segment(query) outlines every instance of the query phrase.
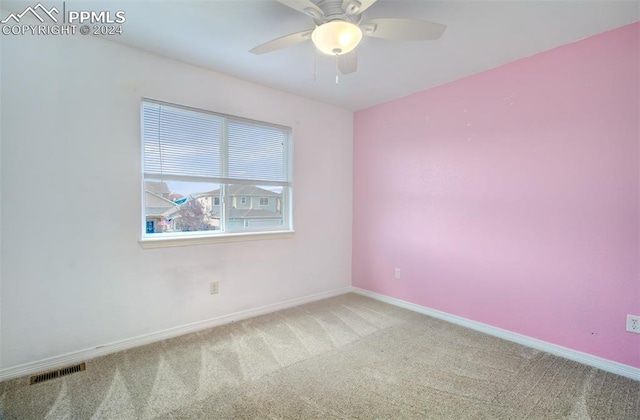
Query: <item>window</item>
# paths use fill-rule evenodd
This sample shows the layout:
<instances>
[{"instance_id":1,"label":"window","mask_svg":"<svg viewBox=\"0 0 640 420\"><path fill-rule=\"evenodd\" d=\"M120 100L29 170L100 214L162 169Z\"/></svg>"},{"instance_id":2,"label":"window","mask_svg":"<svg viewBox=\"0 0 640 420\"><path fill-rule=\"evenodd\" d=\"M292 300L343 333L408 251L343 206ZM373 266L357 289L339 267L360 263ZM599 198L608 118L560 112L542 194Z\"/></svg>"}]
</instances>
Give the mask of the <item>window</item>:
<instances>
[{"instance_id":1,"label":"window","mask_svg":"<svg viewBox=\"0 0 640 420\"><path fill-rule=\"evenodd\" d=\"M145 99L142 104L143 194L142 241L179 240L184 245L191 238L217 238L238 234L261 234L292 231L292 144L290 128L218 114L206 111ZM269 207L270 199L276 203Z\"/></svg>"}]
</instances>

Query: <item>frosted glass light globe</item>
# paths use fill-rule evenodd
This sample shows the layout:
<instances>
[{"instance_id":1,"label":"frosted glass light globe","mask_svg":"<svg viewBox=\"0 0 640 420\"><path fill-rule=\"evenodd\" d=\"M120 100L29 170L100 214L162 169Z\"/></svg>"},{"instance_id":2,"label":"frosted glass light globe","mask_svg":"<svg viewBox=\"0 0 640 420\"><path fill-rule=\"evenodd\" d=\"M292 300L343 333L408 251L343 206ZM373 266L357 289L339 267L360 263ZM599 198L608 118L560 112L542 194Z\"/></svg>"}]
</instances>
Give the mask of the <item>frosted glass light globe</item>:
<instances>
[{"instance_id":1,"label":"frosted glass light globe","mask_svg":"<svg viewBox=\"0 0 640 420\"><path fill-rule=\"evenodd\" d=\"M358 26L352 23L338 20L334 20L316 27L312 34L312 38L313 42L318 49L325 54L334 55L345 54L353 50L359 43L362 38L362 31Z\"/></svg>"}]
</instances>

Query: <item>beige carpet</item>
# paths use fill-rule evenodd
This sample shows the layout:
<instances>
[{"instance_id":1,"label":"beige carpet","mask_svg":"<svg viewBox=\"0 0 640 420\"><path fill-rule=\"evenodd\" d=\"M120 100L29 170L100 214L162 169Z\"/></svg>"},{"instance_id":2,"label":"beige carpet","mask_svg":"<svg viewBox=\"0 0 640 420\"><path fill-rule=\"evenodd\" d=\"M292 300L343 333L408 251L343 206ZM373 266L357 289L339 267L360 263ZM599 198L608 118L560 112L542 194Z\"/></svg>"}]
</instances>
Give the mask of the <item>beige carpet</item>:
<instances>
[{"instance_id":1,"label":"beige carpet","mask_svg":"<svg viewBox=\"0 0 640 420\"><path fill-rule=\"evenodd\" d=\"M0 417L7 419L149 419L224 419L239 418L284 419L324 418L391 419L414 418L441 419L640 419L640 383L360 296L349 294L88 361L86 371L34 385L25 378L0 383Z\"/></svg>"}]
</instances>

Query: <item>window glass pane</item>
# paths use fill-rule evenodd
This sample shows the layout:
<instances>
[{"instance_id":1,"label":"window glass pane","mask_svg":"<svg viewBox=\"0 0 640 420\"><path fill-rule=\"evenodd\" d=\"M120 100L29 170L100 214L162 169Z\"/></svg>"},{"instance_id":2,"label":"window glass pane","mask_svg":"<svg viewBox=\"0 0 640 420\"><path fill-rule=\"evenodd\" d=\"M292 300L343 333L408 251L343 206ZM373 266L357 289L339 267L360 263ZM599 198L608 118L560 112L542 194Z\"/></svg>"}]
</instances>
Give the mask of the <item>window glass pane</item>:
<instances>
[{"instance_id":1,"label":"window glass pane","mask_svg":"<svg viewBox=\"0 0 640 420\"><path fill-rule=\"evenodd\" d=\"M144 189L143 193L144 213L142 230L147 235L187 236L194 232L223 233L227 231L256 232L290 230L292 226L290 202L291 194L291 128L273 125L145 99L142 104L142 140Z\"/></svg>"},{"instance_id":2,"label":"window glass pane","mask_svg":"<svg viewBox=\"0 0 640 420\"><path fill-rule=\"evenodd\" d=\"M228 230L271 230L275 227L280 229L284 227L285 201L284 192L286 188L280 187L257 185L227 185L227 194L229 202L228 213Z\"/></svg>"},{"instance_id":3,"label":"window glass pane","mask_svg":"<svg viewBox=\"0 0 640 420\"><path fill-rule=\"evenodd\" d=\"M145 210L146 234L185 232L213 231L221 229L220 187L217 183L172 181L145 180L145 198L144 202Z\"/></svg>"}]
</instances>

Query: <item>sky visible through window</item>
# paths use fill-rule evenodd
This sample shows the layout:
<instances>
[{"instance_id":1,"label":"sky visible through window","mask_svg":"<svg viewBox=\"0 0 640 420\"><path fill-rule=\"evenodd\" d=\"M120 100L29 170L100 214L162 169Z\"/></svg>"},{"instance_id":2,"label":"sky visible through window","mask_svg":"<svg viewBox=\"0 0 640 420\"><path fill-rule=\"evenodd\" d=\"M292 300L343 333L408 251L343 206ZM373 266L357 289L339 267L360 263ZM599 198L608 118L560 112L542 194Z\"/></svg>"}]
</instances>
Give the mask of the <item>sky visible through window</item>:
<instances>
[{"instance_id":1,"label":"sky visible through window","mask_svg":"<svg viewBox=\"0 0 640 420\"><path fill-rule=\"evenodd\" d=\"M197 183L193 182L171 181L165 181L169 189L172 193L178 193L187 196L215 190L219 188L219 184L215 183Z\"/></svg>"}]
</instances>

